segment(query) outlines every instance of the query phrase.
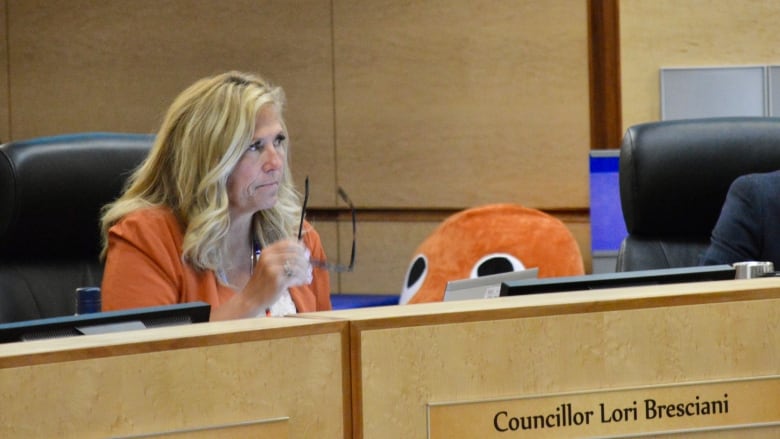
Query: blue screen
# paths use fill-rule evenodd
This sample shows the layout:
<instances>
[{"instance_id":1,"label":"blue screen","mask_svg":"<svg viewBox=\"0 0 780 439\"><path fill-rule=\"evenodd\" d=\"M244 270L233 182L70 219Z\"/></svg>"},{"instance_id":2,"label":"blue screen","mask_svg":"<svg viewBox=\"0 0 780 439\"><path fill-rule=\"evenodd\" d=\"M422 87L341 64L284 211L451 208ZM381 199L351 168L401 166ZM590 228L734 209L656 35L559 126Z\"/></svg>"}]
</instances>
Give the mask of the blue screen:
<instances>
[{"instance_id":1,"label":"blue screen","mask_svg":"<svg viewBox=\"0 0 780 439\"><path fill-rule=\"evenodd\" d=\"M619 188L619 150L601 150L590 152L590 210L591 232L591 246L593 252L608 251L617 251L627 234L621 207Z\"/></svg>"}]
</instances>

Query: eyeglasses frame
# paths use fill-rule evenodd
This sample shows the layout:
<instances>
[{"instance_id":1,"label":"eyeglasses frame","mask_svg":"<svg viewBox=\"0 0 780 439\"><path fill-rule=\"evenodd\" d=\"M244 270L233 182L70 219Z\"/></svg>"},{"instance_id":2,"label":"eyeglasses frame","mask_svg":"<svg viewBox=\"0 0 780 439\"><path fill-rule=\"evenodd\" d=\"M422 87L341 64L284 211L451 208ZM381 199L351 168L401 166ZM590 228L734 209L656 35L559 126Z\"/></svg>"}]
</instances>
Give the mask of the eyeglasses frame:
<instances>
[{"instance_id":1,"label":"eyeglasses frame","mask_svg":"<svg viewBox=\"0 0 780 439\"><path fill-rule=\"evenodd\" d=\"M352 234L352 239L350 261L348 265L339 264L321 260L312 259L310 262L313 267L340 273L345 272L351 272L354 270L356 254L356 209L353 203L341 186L337 187L337 193L342 200L347 204L351 212ZM303 224L306 217L309 194L309 177L306 176L304 186L304 196L301 211L301 216L298 233L298 240L302 239Z\"/></svg>"}]
</instances>

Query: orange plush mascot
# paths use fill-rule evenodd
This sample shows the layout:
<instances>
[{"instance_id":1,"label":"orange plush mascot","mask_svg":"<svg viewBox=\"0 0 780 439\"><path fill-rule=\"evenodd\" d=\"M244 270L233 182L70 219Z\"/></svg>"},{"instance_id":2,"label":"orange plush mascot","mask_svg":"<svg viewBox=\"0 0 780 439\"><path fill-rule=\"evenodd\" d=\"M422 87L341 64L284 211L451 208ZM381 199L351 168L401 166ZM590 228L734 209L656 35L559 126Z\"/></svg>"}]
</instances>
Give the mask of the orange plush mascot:
<instances>
[{"instance_id":1,"label":"orange plush mascot","mask_svg":"<svg viewBox=\"0 0 780 439\"><path fill-rule=\"evenodd\" d=\"M441 301L448 281L482 276L537 267L539 277L571 276L584 274L583 262L578 245L567 227L558 219L538 210L512 204L492 204L465 210L453 215L440 224L418 247L408 268L400 299L400 304Z\"/></svg>"}]
</instances>

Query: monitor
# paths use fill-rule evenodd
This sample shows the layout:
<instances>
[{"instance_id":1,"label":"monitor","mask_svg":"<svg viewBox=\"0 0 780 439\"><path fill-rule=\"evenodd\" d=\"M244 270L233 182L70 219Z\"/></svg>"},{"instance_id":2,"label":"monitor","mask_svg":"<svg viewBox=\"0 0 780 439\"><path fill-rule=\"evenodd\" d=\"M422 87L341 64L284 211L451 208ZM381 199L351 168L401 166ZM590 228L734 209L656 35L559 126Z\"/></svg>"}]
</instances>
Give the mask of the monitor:
<instances>
[{"instance_id":1,"label":"monitor","mask_svg":"<svg viewBox=\"0 0 780 439\"><path fill-rule=\"evenodd\" d=\"M589 151L590 172L589 191L592 273L601 273L614 272L620 247L627 234L620 198L619 167L620 149L602 149Z\"/></svg>"},{"instance_id":2,"label":"monitor","mask_svg":"<svg viewBox=\"0 0 780 439\"><path fill-rule=\"evenodd\" d=\"M574 291L638 286L734 279L736 271L732 265L720 265L659 269L596 274L577 276L511 281L502 283L500 296L510 296L531 294Z\"/></svg>"},{"instance_id":3,"label":"monitor","mask_svg":"<svg viewBox=\"0 0 780 439\"><path fill-rule=\"evenodd\" d=\"M524 279L530 279L538 277L538 268L530 268L528 269L482 276L476 278L462 279L449 281L446 286L443 301L449 301L498 297L503 282Z\"/></svg>"},{"instance_id":4,"label":"monitor","mask_svg":"<svg viewBox=\"0 0 780 439\"><path fill-rule=\"evenodd\" d=\"M180 325L204 322L209 321L210 305L203 302L186 303L103 312L30 320L0 324L0 343L4 343L86 335L168 326Z\"/></svg>"}]
</instances>

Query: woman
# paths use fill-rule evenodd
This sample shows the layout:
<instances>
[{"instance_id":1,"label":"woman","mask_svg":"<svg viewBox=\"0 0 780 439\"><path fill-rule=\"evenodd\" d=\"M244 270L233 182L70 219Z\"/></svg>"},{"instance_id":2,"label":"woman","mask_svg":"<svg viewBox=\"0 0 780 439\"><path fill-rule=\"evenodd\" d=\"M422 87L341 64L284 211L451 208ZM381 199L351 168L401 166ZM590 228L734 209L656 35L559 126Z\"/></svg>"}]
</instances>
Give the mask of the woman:
<instances>
[{"instance_id":1,"label":"woman","mask_svg":"<svg viewBox=\"0 0 780 439\"><path fill-rule=\"evenodd\" d=\"M230 72L198 81L181 93L169 108L147 159L132 175L122 196L104 208L102 220L105 266L102 290L103 311L197 301L212 304L211 321L267 315L279 315L330 309L329 276L326 270L313 271L309 259L326 260L319 236L308 222L304 223L302 240L297 239L301 210L299 194L294 189L288 161L289 146L286 127L282 118L284 92L256 76L237 72Z\"/></svg>"}]
</instances>

